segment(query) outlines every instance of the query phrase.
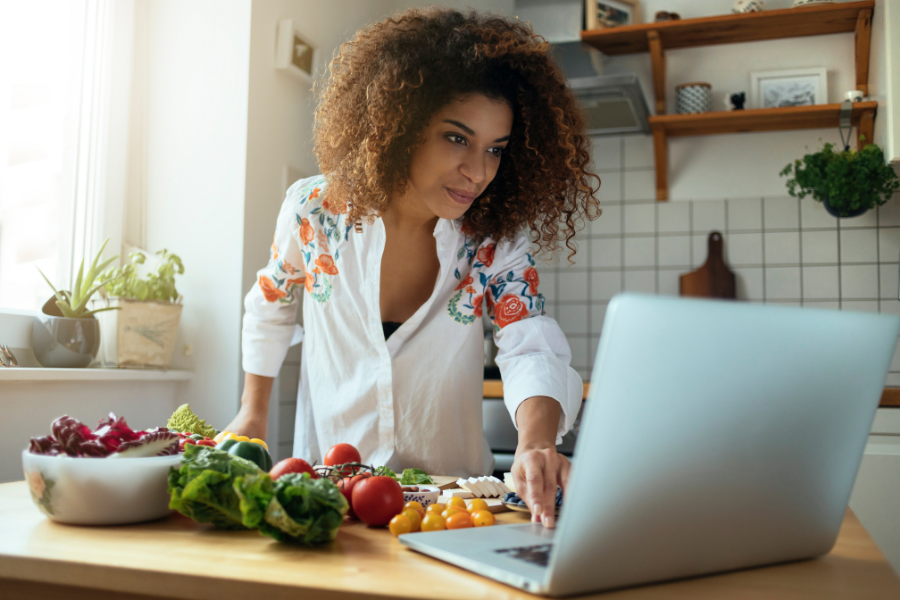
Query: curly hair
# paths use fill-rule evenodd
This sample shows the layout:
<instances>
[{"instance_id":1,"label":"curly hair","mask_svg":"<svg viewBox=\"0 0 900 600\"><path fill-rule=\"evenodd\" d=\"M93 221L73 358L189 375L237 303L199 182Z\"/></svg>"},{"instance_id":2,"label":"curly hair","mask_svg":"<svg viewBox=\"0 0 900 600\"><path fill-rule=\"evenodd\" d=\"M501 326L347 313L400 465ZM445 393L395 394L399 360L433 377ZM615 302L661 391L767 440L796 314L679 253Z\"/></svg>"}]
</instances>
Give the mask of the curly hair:
<instances>
[{"instance_id":1,"label":"curly hair","mask_svg":"<svg viewBox=\"0 0 900 600\"><path fill-rule=\"evenodd\" d=\"M573 239L585 218L595 219L600 213L596 196L601 180L589 170L590 156L582 113L566 84L565 77L548 53L548 43L524 23L495 16L437 8L409 10L359 31L351 41L343 44L331 64L327 80L318 89L315 132L315 151L322 173L329 178L329 200L347 211L349 222L358 223L384 211L394 196L406 190L413 151L422 143L422 133L434 114L452 101L475 93L508 102L514 114L509 145L494 179L463 215L464 231L475 236L510 240L527 225L539 253L554 253L563 238L571 259L576 250Z\"/></svg>"}]
</instances>

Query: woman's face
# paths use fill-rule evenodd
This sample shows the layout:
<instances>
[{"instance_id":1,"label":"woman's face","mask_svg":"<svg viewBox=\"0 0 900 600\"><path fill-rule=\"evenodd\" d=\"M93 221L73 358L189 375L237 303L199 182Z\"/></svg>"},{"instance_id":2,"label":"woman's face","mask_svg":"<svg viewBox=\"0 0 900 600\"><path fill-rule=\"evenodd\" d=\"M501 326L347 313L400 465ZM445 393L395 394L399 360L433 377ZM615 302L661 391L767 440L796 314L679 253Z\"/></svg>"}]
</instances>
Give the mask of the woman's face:
<instances>
[{"instance_id":1,"label":"woman's face","mask_svg":"<svg viewBox=\"0 0 900 600\"><path fill-rule=\"evenodd\" d=\"M462 216L495 177L510 136L513 120L512 110L506 101L492 99L480 94L473 94L452 102L437 112L423 132L423 142L415 151L411 160L408 190L405 195L411 201L424 204L423 208L441 218L456 219Z\"/></svg>"}]
</instances>

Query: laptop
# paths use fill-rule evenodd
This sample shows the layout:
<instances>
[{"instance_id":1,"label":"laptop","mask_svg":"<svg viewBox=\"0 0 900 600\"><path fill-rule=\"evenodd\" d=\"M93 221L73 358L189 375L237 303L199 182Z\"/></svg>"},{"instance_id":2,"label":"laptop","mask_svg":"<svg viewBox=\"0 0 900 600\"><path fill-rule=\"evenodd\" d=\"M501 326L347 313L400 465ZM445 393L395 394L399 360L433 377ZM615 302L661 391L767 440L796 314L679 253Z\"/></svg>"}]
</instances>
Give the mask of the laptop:
<instances>
[{"instance_id":1,"label":"laptop","mask_svg":"<svg viewBox=\"0 0 900 600\"><path fill-rule=\"evenodd\" d=\"M561 514L554 531L532 523L402 535L399 541L412 549L529 592L551 596L573 595L814 557L828 553L836 541L900 331L898 316L630 294L614 296L607 309Z\"/></svg>"}]
</instances>

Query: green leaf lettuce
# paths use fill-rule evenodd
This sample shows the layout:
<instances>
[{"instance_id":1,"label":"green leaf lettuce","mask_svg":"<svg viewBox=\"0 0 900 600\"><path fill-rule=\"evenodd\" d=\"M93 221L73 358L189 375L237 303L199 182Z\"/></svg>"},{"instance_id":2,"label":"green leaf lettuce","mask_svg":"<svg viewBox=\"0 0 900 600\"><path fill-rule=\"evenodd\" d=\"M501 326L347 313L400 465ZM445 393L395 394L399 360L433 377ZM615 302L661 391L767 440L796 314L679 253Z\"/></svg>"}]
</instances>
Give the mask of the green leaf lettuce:
<instances>
[{"instance_id":1,"label":"green leaf lettuce","mask_svg":"<svg viewBox=\"0 0 900 600\"><path fill-rule=\"evenodd\" d=\"M250 528L259 528L260 532L277 540L311 546L331 541L335 538L338 530L349 507L345 498L338 488L329 479L312 479L308 473L295 473L287 474L274 481L262 471L236 478L233 488L239 497L243 526Z\"/></svg>"}]
</instances>

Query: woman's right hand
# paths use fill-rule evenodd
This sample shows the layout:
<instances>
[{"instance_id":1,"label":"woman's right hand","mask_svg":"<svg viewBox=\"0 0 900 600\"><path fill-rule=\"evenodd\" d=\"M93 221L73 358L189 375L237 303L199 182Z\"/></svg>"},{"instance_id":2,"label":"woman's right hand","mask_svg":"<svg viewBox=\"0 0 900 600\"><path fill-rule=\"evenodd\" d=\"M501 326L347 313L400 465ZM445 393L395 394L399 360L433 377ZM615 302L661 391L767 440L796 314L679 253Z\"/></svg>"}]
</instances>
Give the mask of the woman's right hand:
<instances>
[{"instance_id":1,"label":"woman's right hand","mask_svg":"<svg viewBox=\"0 0 900 600\"><path fill-rule=\"evenodd\" d=\"M269 400L275 378L246 373L243 393L241 401L241 407L237 415L224 430L238 435L265 440L267 432L268 410Z\"/></svg>"},{"instance_id":2,"label":"woman's right hand","mask_svg":"<svg viewBox=\"0 0 900 600\"><path fill-rule=\"evenodd\" d=\"M234 419L226 426L224 430L240 436L245 436L265 440L267 432L267 415L260 416L257 411L250 410L248 405L243 405Z\"/></svg>"}]
</instances>

